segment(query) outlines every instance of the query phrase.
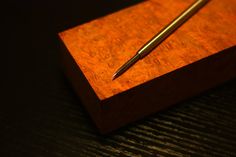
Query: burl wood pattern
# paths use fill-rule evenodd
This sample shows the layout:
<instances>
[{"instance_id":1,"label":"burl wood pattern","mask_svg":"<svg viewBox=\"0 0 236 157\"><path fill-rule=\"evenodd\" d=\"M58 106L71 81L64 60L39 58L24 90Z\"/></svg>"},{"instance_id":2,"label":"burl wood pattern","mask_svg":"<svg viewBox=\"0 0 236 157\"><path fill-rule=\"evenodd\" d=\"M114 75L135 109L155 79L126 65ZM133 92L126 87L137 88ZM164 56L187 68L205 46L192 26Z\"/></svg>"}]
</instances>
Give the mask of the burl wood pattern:
<instances>
[{"instance_id":1,"label":"burl wood pattern","mask_svg":"<svg viewBox=\"0 0 236 157\"><path fill-rule=\"evenodd\" d=\"M136 5L106 16L62 32L59 35L79 69L81 77L85 77L83 84L88 81L90 85L84 85L86 89L91 87L93 90L90 98L97 98L93 103L103 102L108 104L114 100L113 106L119 106L119 97L114 96L121 95L127 91L137 90L144 85L153 80L197 62L203 59L217 54L225 49L236 46L236 0L230 0L225 1L217 0L212 0L203 8L176 31L151 53L143 59L139 61L120 77L113 81L112 76L116 70L136 53L139 48L190 5L195 1L193 0L147 0ZM70 76L74 83L80 85L73 77L73 72ZM142 116L139 112L135 118ZM191 75L191 71L184 74ZM145 111L147 115L151 109ZM83 89L75 86L79 90L85 90ZM236 56L231 54L231 59ZM97 114L95 109L92 114ZM158 82L168 83L162 80ZM83 97L89 97L86 93ZM124 100L129 98L129 94ZM119 125L124 122L119 121ZM125 108L131 111L131 108ZM206 66L205 62L202 66ZM91 93L91 90L86 91ZM143 108L139 107L140 111ZM117 115L118 118L122 115ZM103 121L102 118L98 121ZM136 119L132 118L129 121ZM189 76L182 76L183 78Z\"/></svg>"},{"instance_id":2,"label":"burl wood pattern","mask_svg":"<svg viewBox=\"0 0 236 157\"><path fill-rule=\"evenodd\" d=\"M116 80L112 82L112 75L121 65L134 55L139 48L144 44L162 28L191 4L194 0L148 0L140 4L96 20L71 29L61 33L60 35L71 54L74 58L98 96L102 100L122 92L174 70L182 67L227 48L236 45L236 0L223 1L219 0L212 0L202 9L149 55L136 64L120 77Z\"/></svg>"}]
</instances>

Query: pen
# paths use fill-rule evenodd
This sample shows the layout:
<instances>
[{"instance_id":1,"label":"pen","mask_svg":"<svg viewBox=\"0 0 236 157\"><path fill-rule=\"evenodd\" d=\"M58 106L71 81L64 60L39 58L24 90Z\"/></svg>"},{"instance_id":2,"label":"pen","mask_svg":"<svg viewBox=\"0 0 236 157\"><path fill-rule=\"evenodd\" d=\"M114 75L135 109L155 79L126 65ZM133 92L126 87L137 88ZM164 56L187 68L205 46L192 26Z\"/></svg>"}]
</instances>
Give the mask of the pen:
<instances>
[{"instance_id":1,"label":"pen","mask_svg":"<svg viewBox=\"0 0 236 157\"><path fill-rule=\"evenodd\" d=\"M195 13L201 8L209 1L207 0L197 0L197 1L193 3L190 7L183 12L175 19L168 25L164 28L150 40L142 47L141 47L135 55L117 70L114 74L112 78L113 80L120 76L122 74L130 67L140 59L144 58L147 54L148 54L157 46L164 40L179 27L186 21Z\"/></svg>"}]
</instances>

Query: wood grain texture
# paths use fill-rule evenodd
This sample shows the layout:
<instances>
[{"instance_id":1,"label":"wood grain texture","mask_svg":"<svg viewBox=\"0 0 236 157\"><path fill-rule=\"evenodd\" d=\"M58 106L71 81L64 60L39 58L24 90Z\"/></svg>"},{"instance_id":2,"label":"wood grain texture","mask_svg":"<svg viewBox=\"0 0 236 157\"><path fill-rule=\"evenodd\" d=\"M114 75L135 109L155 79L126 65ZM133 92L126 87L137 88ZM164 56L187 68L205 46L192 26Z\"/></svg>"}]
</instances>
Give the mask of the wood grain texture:
<instances>
[{"instance_id":1,"label":"wood grain texture","mask_svg":"<svg viewBox=\"0 0 236 157\"><path fill-rule=\"evenodd\" d=\"M178 15L194 1L192 0L180 0L176 1L172 0L168 1L148 0L136 5L104 17L92 21L65 31L59 34L68 51L66 51L63 58L67 58L64 62L67 68L66 72L75 87L77 92L95 120L100 129L110 130L148 114L152 113L198 93L204 90L214 86L226 80L233 78L236 74L235 70L236 66L235 62L236 54L234 48L229 51L222 51L234 46L236 43L236 31L234 28L236 24L236 1L232 0L226 2L218 0L212 0L208 4L176 31L150 54L136 64L120 77L112 82L112 76L116 69L135 54L137 50L162 28ZM144 106L145 102L148 102L149 106ZM72 63L75 70L71 71ZM116 121L112 120L116 117Z\"/></svg>"},{"instance_id":2,"label":"wood grain texture","mask_svg":"<svg viewBox=\"0 0 236 157\"><path fill-rule=\"evenodd\" d=\"M168 110L156 114L143 120L116 131L109 135L103 136L98 134L92 123L81 104L75 96L66 81L58 81L57 85L50 89L48 93L50 95L46 100L49 104L40 109L34 107L26 109L30 113L29 118L22 119L23 115L14 121L10 121L10 115L4 117L4 114L0 114L2 128L0 132L2 136L1 141L2 146L0 150L2 156L10 156L59 157L63 156L70 157L116 157L120 156L131 157L150 157L155 156L159 157L172 156L183 157L181 156L230 157L236 156L236 113L236 80L234 80L192 99L173 107ZM55 79L60 77L56 75Z\"/></svg>"},{"instance_id":3,"label":"wood grain texture","mask_svg":"<svg viewBox=\"0 0 236 157\"><path fill-rule=\"evenodd\" d=\"M71 29L60 34L64 42L83 72L98 96L101 100L105 99L160 76L218 52L235 45L236 41L235 21L236 17L236 2L233 0L226 2L218 0L213 0L180 28L148 56L135 65L127 72L118 79L114 81L111 80L113 74L121 65L135 54L138 49L160 30L192 3L193 0L184 1L180 0L176 1L172 0L168 1L149 0L129 8Z\"/></svg>"},{"instance_id":4,"label":"wood grain texture","mask_svg":"<svg viewBox=\"0 0 236 157\"><path fill-rule=\"evenodd\" d=\"M121 157L119 156L127 157L179 156L230 157L236 156L236 80L231 81L223 85L206 92L196 97L165 110L145 119L127 126L116 131L109 135L103 136L99 135L92 121L68 81L63 74L58 59L58 52L56 38L56 32L73 25L77 25L68 17L72 17L74 21L81 22L81 19L91 20L91 10L93 15L101 15L101 11L94 10L101 7L93 4L101 3L105 4L102 10L108 8L113 11L116 10L104 3L111 3L115 4L128 1L126 0L88 0L84 1L76 0L64 0L55 2L56 1L32 1L35 5L29 10L32 4L27 1L17 1L16 7L9 12L9 9L4 15L8 17L6 22L8 30L12 30L8 34L11 40L9 46L11 50L9 64L3 56L3 78L8 80L1 82L5 85L0 89L4 92L1 98L0 117L0 157ZM11 77L8 78L5 72L8 68ZM29 49L31 41L33 43L33 47ZM30 31L31 25L34 32ZM8 15L14 15L10 19ZM90 3L87 6L83 3ZM33 10L33 15L29 12ZM83 10L87 11L86 15Z\"/></svg>"}]
</instances>

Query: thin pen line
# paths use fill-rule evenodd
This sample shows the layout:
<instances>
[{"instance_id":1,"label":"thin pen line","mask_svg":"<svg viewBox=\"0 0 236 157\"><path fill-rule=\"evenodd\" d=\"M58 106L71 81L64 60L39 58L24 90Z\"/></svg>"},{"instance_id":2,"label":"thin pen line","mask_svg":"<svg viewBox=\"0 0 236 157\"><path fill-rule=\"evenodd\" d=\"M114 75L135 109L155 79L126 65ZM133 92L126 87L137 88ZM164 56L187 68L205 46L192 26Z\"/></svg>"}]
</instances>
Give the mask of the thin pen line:
<instances>
[{"instance_id":1,"label":"thin pen line","mask_svg":"<svg viewBox=\"0 0 236 157\"><path fill-rule=\"evenodd\" d=\"M127 70L140 59L144 58L147 54L148 54L157 46L163 41L178 28L192 16L210 0L198 0L195 2L189 7L184 11L168 25L165 27L157 34L143 46L139 49L135 56L134 56L123 65L116 71L112 77L112 80L116 79L118 77L122 74Z\"/></svg>"}]
</instances>

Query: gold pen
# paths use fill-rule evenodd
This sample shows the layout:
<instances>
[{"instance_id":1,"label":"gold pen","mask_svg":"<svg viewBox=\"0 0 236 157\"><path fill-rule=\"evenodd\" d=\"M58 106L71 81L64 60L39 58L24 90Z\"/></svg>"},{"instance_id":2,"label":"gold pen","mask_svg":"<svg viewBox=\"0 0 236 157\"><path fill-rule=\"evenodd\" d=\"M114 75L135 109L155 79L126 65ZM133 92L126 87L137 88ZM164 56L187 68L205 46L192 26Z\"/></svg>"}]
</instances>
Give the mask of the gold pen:
<instances>
[{"instance_id":1,"label":"gold pen","mask_svg":"<svg viewBox=\"0 0 236 157\"><path fill-rule=\"evenodd\" d=\"M201 8L209 1L207 0L198 0L195 2L187 9L182 13L168 25L164 28L150 40L142 47L139 49L135 56L134 56L118 69L114 74L112 79L114 80L116 78L122 74L130 67L140 59L144 58L147 54L148 54L157 46L164 40L179 27L186 21L195 13Z\"/></svg>"}]
</instances>

